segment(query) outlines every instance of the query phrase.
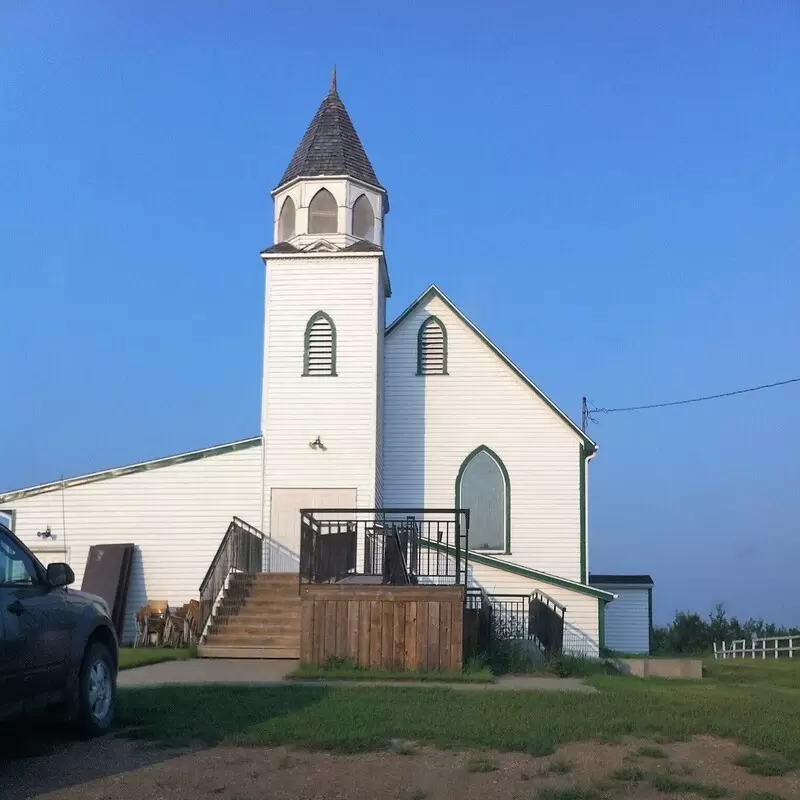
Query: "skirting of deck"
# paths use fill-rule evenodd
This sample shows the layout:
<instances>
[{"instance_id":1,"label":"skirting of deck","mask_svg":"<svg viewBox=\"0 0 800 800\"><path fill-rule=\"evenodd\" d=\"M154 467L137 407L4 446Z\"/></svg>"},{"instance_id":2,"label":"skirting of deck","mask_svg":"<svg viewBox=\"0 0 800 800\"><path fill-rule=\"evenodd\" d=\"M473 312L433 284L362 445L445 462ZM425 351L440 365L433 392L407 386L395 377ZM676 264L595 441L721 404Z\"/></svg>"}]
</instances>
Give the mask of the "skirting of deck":
<instances>
[{"instance_id":1,"label":"skirting of deck","mask_svg":"<svg viewBox=\"0 0 800 800\"><path fill-rule=\"evenodd\" d=\"M435 586L427 585L405 586L341 584L301 586L301 632L300 661L321 665L332 658L343 659L363 666L410 670L461 670L463 662L463 615L465 590L463 586Z\"/></svg>"}]
</instances>

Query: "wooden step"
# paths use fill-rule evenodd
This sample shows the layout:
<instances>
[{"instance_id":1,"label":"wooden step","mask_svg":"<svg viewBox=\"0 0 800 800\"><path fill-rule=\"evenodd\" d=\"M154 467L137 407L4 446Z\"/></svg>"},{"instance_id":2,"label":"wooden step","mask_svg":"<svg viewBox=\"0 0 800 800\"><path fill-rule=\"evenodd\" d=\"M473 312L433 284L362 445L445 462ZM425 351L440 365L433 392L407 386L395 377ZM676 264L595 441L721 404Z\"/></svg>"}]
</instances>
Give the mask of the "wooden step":
<instances>
[{"instance_id":1,"label":"wooden step","mask_svg":"<svg viewBox=\"0 0 800 800\"><path fill-rule=\"evenodd\" d=\"M225 590L225 596L249 596L300 597L300 593L297 587L277 586L270 584L258 584L246 585L238 584L229 586Z\"/></svg>"},{"instance_id":2,"label":"wooden step","mask_svg":"<svg viewBox=\"0 0 800 800\"><path fill-rule=\"evenodd\" d=\"M244 647L248 646L290 648L300 646L300 632L294 634L278 635L250 635L219 633L207 636L206 644L215 646Z\"/></svg>"},{"instance_id":3,"label":"wooden step","mask_svg":"<svg viewBox=\"0 0 800 800\"><path fill-rule=\"evenodd\" d=\"M299 588L300 579L298 573L254 573L252 574L236 574L231 576L230 581L230 585L269 585Z\"/></svg>"},{"instance_id":4,"label":"wooden step","mask_svg":"<svg viewBox=\"0 0 800 800\"><path fill-rule=\"evenodd\" d=\"M255 612L267 614L282 608L289 609L301 609L301 604L299 598L295 597L287 598L262 598L253 596L244 599L243 606L251 612ZM221 605L224 605L227 598L223 598Z\"/></svg>"},{"instance_id":5,"label":"wooden step","mask_svg":"<svg viewBox=\"0 0 800 800\"><path fill-rule=\"evenodd\" d=\"M299 647L282 648L253 646L241 647L231 647L202 644L198 646L198 657L205 658L267 659L299 659Z\"/></svg>"},{"instance_id":6,"label":"wooden step","mask_svg":"<svg viewBox=\"0 0 800 800\"><path fill-rule=\"evenodd\" d=\"M260 635L266 633L280 635L289 634L300 635L300 623L295 621L285 621L255 622L243 621L238 618L232 618L228 621L220 624L214 623L210 629L208 635L214 635L222 633L235 633L245 635Z\"/></svg>"}]
</instances>

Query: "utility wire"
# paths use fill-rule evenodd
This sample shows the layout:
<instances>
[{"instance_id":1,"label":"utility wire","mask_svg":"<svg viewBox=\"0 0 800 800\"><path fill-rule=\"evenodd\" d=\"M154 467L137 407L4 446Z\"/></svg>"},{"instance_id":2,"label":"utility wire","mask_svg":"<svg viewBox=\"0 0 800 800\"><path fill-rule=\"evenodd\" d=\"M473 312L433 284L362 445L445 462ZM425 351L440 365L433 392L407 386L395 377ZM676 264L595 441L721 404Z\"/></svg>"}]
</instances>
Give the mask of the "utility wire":
<instances>
[{"instance_id":1,"label":"utility wire","mask_svg":"<svg viewBox=\"0 0 800 800\"><path fill-rule=\"evenodd\" d=\"M675 401L627 407L607 408L600 408L594 407L587 410L589 421L597 422L591 419L591 415L597 413L607 414L621 412L627 412L667 407L694 403L733 396L787 385L800 382L800 377L786 380L723 393Z\"/></svg>"}]
</instances>

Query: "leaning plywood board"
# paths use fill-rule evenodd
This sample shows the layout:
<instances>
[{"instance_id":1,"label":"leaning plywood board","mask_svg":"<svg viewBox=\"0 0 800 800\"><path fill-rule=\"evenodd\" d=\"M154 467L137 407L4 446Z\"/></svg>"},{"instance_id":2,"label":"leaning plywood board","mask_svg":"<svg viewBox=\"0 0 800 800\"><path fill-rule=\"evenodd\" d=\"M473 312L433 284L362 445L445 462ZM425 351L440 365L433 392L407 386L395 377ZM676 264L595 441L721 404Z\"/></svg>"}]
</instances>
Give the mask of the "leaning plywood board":
<instances>
[{"instance_id":1,"label":"leaning plywood board","mask_svg":"<svg viewBox=\"0 0 800 800\"><path fill-rule=\"evenodd\" d=\"M118 636L122 637L124 627L127 593L133 559L134 544L122 544L94 545L90 547L82 583L81 590L97 595L107 602Z\"/></svg>"}]
</instances>

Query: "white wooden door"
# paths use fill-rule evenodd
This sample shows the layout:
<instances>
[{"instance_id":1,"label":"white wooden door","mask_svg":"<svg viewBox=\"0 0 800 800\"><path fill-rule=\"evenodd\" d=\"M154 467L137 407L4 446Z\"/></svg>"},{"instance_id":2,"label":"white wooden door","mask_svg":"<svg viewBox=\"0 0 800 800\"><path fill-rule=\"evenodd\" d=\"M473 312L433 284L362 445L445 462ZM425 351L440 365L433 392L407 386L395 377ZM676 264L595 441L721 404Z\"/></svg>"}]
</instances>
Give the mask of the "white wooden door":
<instances>
[{"instance_id":1,"label":"white wooden door","mask_svg":"<svg viewBox=\"0 0 800 800\"><path fill-rule=\"evenodd\" d=\"M357 489L290 489L271 489L271 520L270 535L282 545L299 556L300 544L300 509L329 508L342 508L351 509L356 508ZM330 519L331 515L325 517Z\"/></svg>"}]
</instances>

